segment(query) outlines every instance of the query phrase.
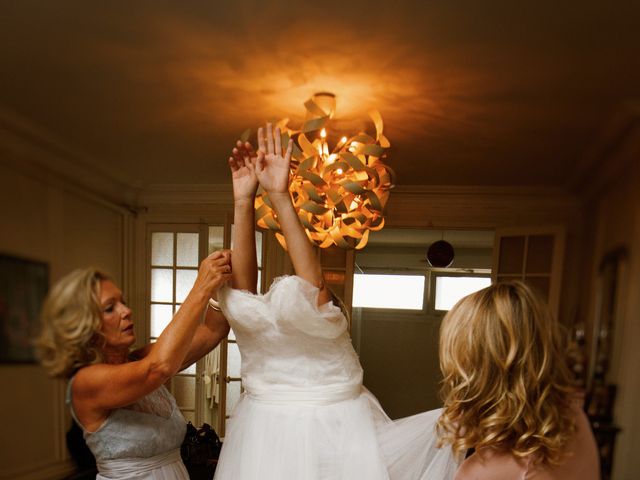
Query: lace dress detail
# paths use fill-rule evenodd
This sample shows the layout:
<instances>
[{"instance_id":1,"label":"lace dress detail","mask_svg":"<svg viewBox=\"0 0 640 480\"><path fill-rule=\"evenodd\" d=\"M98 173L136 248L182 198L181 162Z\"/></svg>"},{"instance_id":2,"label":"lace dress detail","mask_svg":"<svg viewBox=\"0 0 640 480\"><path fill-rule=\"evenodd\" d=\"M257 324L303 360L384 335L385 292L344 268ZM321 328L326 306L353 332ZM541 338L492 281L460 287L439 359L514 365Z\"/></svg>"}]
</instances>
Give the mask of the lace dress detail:
<instances>
[{"instance_id":1,"label":"lace dress detail","mask_svg":"<svg viewBox=\"0 0 640 480\"><path fill-rule=\"evenodd\" d=\"M340 309L331 303L317 306L319 289L296 275L277 278L264 296L223 287L219 293L220 306L235 333L242 359L241 374L245 391L230 417L221 457L216 472L216 479L269 480L390 479L452 479L458 463L449 449L439 449L434 428L440 411L429 412L395 422L390 420L374 397L362 386L363 372L349 335L347 322Z\"/></svg>"},{"instance_id":2,"label":"lace dress detail","mask_svg":"<svg viewBox=\"0 0 640 480\"><path fill-rule=\"evenodd\" d=\"M158 389L134 403L123 408L128 410L157 416L165 419L169 419L173 413L175 402L172 402L173 398L166 390L162 391Z\"/></svg>"},{"instance_id":3,"label":"lace dress detail","mask_svg":"<svg viewBox=\"0 0 640 480\"><path fill-rule=\"evenodd\" d=\"M163 386L129 406L113 410L103 424L94 432L86 431L76 417L71 400L72 377L67 390L67 402L73 417L83 430L85 441L95 457L100 475L96 478L130 478L128 474L135 475L135 479L189 479L179 454L179 449L186 432L186 422L169 391ZM107 477L104 472L111 472Z\"/></svg>"}]
</instances>

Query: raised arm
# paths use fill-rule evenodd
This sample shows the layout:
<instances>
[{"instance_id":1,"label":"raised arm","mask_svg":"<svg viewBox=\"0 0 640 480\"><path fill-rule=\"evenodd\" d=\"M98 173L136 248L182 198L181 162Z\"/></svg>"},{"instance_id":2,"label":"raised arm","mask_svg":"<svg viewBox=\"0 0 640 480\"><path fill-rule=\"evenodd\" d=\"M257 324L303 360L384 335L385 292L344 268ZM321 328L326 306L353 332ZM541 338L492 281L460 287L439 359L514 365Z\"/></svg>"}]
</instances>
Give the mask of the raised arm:
<instances>
[{"instance_id":1,"label":"raised arm","mask_svg":"<svg viewBox=\"0 0 640 480\"><path fill-rule=\"evenodd\" d=\"M325 288L320 262L315 250L305 232L294 209L291 197L288 190L289 184L290 161L294 142L290 139L283 157L281 134L279 127L273 133L271 124L267 124L266 133L261 127L258 131L259 149L255 169L259 182L267 192L277 215L282 232L285 237L290 257L296 274L319 288L320 292L318 303L322 304L331 300L330 292Z\"/></svg>"},{"instance_id":2,"label":"raised arm","mask_svg":"<svg viewBox=\"0 0 640 480\"><path fill-rule=\"evenodd\" d=\"M153 348L149 350L141 360L118 364L101 363L82 368L77 374L73 383L74 407L80 418L85 420L88 424L99 423L106 418L110 410L129 404L144 396L157 388L179 371L185 361L209 299L220 286L230 279L230 252L218 251L209 256L201 263L194 286L172 320L159 337ZM217 335L221 334L224 329L224 324L217 324L221 329Z\"/></svg>"},{"instance_id":3,"label":"raised arm","mask_svg":"<svg viewBox=\"0 0 640 480\"><path fill-rule=\"evenodd\" d=\"M258 182L255 171L255 164L256 160L255 153L250 144L238 141L229 160L229 165L231 170L234 196L234 232L232 284L233 288L245 290L255 293L257 286L257 264L255 242L255 216L254 203Z\"/></svg>"},{"instance_id":4,"label":"raised arm","mask_svg":"<svg viewBox=\"0 0 640 480\"><path fill-rule=\"evenodd\" d=\"M220 342L224 338L228 335L230 327L225 317L221 312L209 307L206 312L204 322L198 326L192 340L182 364L179 370L183 370L197 361L216 347ZM135 360L140 360L146 356L153 350L155 343L150 343L132 352L131 357Z\"/></svg>"}]
</instances>

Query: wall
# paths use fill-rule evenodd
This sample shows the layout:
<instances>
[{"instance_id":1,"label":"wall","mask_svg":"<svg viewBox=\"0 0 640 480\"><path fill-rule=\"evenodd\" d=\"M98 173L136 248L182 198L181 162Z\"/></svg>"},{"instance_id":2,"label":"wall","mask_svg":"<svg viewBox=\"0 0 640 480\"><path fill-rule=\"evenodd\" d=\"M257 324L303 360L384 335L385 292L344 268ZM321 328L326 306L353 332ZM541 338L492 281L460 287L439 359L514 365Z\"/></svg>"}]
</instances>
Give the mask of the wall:
<instances>
[{"instance_id":1,"label":"wall","mask_svg":"<svg viewBox=\"0 0 640 480\"><path fill-rule=\"evenodd\" d=\"M0 153L0 216L2 223L0 238L0 252L49 263L51 282L77 267L94 265L108 271L121 285L125 277L123 239L126 231L128 215L119 208L79 190L40 172L34 175L7 159L7 151ZM49 379L43 369L37 365L6 365L0 365L0 383L4 391L0 399L0 423L2 427L0 438L0 478L16 480L61 478L70 469L64 442L64 435L68 426L68 415L63 403L64 382Z\"/></svg>"},{"instance_id":2,"label":"wall","mask_svg":"<svg viewBox=\"0 0 640 480\"><path fill-rule=\"evenodd\" d=\"M612 149L599 168L592 171L592 179L584 186L588 194L585 212L590 221L585 230L585 236L592 239L588 255L585 259L582 303L588 326L592 323L594 315L598 268L601 260L609 252L619 247L625 247L629 253L627 265L622 282L619 298L619 316L615 319L614 346L608 378L611 383L617 384L618 388L614 411L614 421L621 429L616 442L612 479L629 480L640 478L640 465L637 461L637 447L640 443L640 414L637 409L640 402L640 377L636 369L640 363L640 350L638 346L640 333L640 222L640 128L636 128Z\"/></svg>"},{"instance_id":3,"label":"wall","mask_svg":"<svg viewBox=\"0 0 640 480\"><path fill-rule=\"evenodd\" d=\"M365 372L364 379L365 386L374 393L390 417L397 418L440 407L441 403L438 394L441 377L438 355L439 330L442 316L428 311L415 313L410 311L370 309L354 309L352 327L352 334ZM356 254L356 264L365 271L383 268L388 272L412 270L423 273L427 271L425 253L428 245L420 246L371 246ZM454 244L456 255L453 268L473 268L490 269L492 261L492 248L461 248Z\"/></svg>"}]
</instances>

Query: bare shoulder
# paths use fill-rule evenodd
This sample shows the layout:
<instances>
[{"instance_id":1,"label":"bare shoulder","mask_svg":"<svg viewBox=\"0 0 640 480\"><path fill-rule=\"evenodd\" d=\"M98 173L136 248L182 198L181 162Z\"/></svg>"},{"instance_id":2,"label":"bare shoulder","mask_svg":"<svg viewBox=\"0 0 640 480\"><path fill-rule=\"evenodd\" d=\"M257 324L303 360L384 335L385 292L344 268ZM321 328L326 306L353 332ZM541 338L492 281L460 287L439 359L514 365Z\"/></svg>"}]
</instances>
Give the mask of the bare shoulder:
<instances>
[{"instance_id":1,"label":"bare shoulder","mask_svg":"<svg viewBox=\"0 0 640 480\"><path fill-rule=\"evenodd\" d=\"M84 367L77 372L73 379L71 387L71 405L80 424L88 431L96 431L108 417L109 411L102 408L97 408L96 401L96 397L93 393L95 390L94 384L96 376L100 376L103 364L97 364Z\"/></svg>"},{"instance_id":2,"label":"bare shoulder","mask_svg":"<svg viewBox=\"0 0 640 480\"><path fill-rule=\"evenodd\" d=\"M455 480L510 480L514 478L519 478L523 471L523 467L513 456L508 453L492 450L486 450L479 453L477 452L464 461L456 473Z\"/></svg>"}]
</instances>

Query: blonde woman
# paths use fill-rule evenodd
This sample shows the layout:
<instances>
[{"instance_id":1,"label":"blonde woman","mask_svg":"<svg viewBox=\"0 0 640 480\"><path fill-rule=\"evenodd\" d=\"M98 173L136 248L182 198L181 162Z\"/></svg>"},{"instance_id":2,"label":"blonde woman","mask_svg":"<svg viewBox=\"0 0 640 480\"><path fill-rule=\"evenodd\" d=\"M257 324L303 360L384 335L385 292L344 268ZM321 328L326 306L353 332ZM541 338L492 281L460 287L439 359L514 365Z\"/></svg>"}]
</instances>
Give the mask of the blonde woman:
<instances>
[{"instance_id":1,"label":"blonde woman","mask_svg":"<svg viewBox=\"0 0 640 480\"><path fill-rule=\"evenodd\" d=\"M188 480L188 474L181 460L179 449L186 431L186 423L173 398L163 385L175 374L214 348L228 332L229 326L220 312L207 308L209 300L231 276L230 254L227 250L213 253L201 263L194 286L179 310L154 344L139 350L136 360L129 353L135 341L132 312L125 302L121 291L108 275L91 268L76 270L61 279L50 291L42 311L42 331L38 346L42 363L54 377L69 379L67 399L72 415L83 429L85 440L96 458L98 470L97 479L134 478L141 480Z\"/></svg>"},{"instance_id":2,"label":"blonde woman","mask_svg":"<svg viewBox=\"0 0 640 480\"><path fill-rule=\"evenodd\" d=\"M456 474L456 480L500 480L504 479L569 480L594 480L600 477L596 444L587 419L581 408L581 397L572 389L569 372L566 367L559 328L545 304L522 282L515 281L492 285L461 300L443 319L440 338L440 363L444 378L443 387L444 410L438 424L443 443L452 445L455 451L464 452L473 447L476 452L466 459Z\"/></svg>"}]
</instances>

